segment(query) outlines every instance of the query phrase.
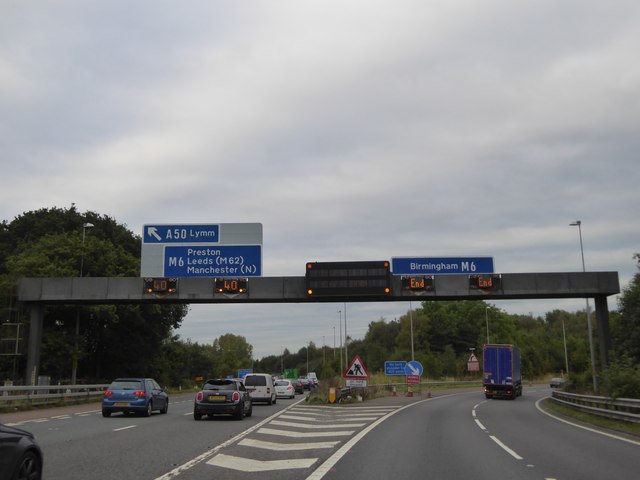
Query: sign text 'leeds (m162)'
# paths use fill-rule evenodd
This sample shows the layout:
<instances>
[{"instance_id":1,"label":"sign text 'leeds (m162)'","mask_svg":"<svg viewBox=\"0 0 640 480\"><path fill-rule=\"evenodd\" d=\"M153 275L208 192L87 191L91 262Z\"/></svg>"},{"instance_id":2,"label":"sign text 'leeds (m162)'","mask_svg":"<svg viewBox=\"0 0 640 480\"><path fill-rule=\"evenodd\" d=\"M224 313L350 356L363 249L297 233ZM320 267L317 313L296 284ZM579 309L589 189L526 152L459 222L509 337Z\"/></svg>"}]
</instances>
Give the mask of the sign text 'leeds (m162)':
<instances>
[{"instance_id":1,"label":"sign text 'leeds (m162)'","mask_svg":"<svg viewBox=\"0 0 640 480\"><path fill-rule=\"evenodd\" d=\"M169 225L164 224L162 225L145 225L144 228L143 242L148 244L171 243L219 243L220 227L218 224L191 224Z\"/></svg>"},{"instance_id":2,"label":"sign text 'leeds (m162)'","mask_svg":"<svg viewBox=\"0 0 640 480\"><path fill-rule=\"evenodd\" d=\"M225 276L261 276L261 245L245 245L221 246L166 246L164 253L164 271L166 276L177 277L202 277Z\"/></svg>"},{"instance_id":3,"label":"sign text 'leeds (m162)'","mask_svg":"<svg viewBox=\"0 0 640 480\"><path fill-rule=\"evenodd\" d=\"M393 275L432 274L475 274L494 273L493 257L419 257L415 258L401 257L392 258L392 271Z\"/></svg>"}]
</instances>

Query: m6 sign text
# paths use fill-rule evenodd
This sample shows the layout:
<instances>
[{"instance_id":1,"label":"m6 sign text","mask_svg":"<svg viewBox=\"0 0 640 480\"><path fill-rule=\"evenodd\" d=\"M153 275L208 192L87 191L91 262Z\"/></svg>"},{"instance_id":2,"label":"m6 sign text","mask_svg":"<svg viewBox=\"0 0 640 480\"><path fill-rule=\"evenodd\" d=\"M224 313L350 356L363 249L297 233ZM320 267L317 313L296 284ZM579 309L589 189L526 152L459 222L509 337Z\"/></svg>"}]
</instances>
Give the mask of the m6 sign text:
<instances>
[{"instance_id":1,"label":"m6 sign text","mask_svg":"<svg viewBox=\"0 0 640 480\"><path fill-rule=\"evenodd\" d=\"M143 230L141 277L253 277L262 275L262 223L240 223L226 224L161 224L145 225Z\"/></svg>"}]
</instances>

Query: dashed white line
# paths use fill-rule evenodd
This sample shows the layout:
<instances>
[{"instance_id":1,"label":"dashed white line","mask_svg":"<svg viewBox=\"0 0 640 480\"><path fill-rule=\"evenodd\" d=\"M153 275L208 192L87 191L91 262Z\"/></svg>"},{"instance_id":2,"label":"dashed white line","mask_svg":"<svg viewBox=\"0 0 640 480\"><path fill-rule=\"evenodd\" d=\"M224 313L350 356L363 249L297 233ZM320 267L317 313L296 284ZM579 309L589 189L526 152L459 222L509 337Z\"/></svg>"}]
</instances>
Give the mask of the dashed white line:
<instances>
[{"instance_id":1,"label":"dashed white line","mask_svg":"<svg viewBox=\"0 0 640 480\"><path fill-rule=\"evenodd\" d=\"M490 438L508 453L516 459L518 460L522 460L523 458L510 448L502 442L496 437L490 434Z\"/></svg>"},{"instance_id":2,"label":"dashed white line","mask_svg":"<svg viewBox=\"0 0 640 480\"><path fill-rule=\"evenodd\" d=\"M128 426L119 428L112 430L115 432L129 429L134 428L138 425L130 425Z\"/></svg>"}]
</instances>

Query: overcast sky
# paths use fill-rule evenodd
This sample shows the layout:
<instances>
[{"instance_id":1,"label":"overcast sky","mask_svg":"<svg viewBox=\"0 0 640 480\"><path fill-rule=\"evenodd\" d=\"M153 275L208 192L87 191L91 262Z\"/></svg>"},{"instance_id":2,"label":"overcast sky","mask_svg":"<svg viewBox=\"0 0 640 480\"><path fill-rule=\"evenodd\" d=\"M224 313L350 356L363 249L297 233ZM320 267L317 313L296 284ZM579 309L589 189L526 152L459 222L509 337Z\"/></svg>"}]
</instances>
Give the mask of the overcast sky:
<instances>
[{"instance_id":1,"label":"overcast sky","mask_svg":"<svg viewBox=\"0 0 640 480\"><path fill-rule=\"evenodd\" d=\"M640 1L546 0L349 1L153 0L143 1L1 0L0 13L0 220L10 221L25 212L42 208L71 207L110 216L141 236L143 224L260 222L263 226L263 275L268 276L303 276L305 261L382 260L405 256L492 256L498 273L581 271L579 231L569 223L581 219L586 270L619 272L623 288L637 271L632 255L640 250L640 61ZM408 302L358 304L193 306L178 334L202 344L226 333L246 336L257 358L280 353L282 347L297 351L310 341L332 346L346 307L349 336L361 339L371 321L398 318L409 310ZM584 300L494 302L507 312L542 315L553 309L584 310ZM616 297L609 297L609 308L616 309Z\"/></svg>"}]
</instances>

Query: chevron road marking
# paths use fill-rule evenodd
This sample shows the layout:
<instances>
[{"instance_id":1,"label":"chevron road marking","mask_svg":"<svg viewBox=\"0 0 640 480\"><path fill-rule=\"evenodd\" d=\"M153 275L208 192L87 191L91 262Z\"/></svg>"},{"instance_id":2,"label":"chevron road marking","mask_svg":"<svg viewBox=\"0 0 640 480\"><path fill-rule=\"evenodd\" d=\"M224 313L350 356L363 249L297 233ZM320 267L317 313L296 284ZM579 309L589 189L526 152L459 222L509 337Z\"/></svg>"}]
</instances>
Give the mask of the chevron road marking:
<instances>
[{"instance_id":1,"label":"chevron road marking","mask_svg":"<svg viewBox=\"0 0 640 480\"><path fill-rule=\"evenodd\" d=\"M298 432L266 428L261 428L256 432L258 433L283 436L295 438L329 437L336 436L351 436L355 431L341 431L319 432Z\"/></svg>"},{"instance_id":2,"label":"chevron road marking","mask_svg":"<svg viewBox=\"0 0 640 480\"><path fill-rule=\"evenodd\" d=\"M367 424L365 423L339 424L307 424L292 422L282 421L278 420L274 420L269 424L273 425L302 428L307 429L315 429L338 428L352 428L361 427Z\"/></svg>"},{"instance_id":3,"label":"chevron road marking","mask_svg":"<svg viewBox=\"0 0 640 480\"><path fill-rule=\"evenodd\" d=\"M259 448L276 451L288 451L314 449L323 449L335 447L341 441L318 442L296 443L278 443L246 438L239 442L238 445Z\"/></svg>"},{"instance_id":4,"label":"chevron road marking","mask_svg":"<svg viewBox=\"0 0 640 480\"><path fill-rule=\"evenodd\" d=\"M317 458L295 459L279 460L263 461L238 457L222 454L218 454L206 463L210 465L246 472L256 472L291 469L303 469L311 467L318 459Z\"/></svg>"}]
</instances>

